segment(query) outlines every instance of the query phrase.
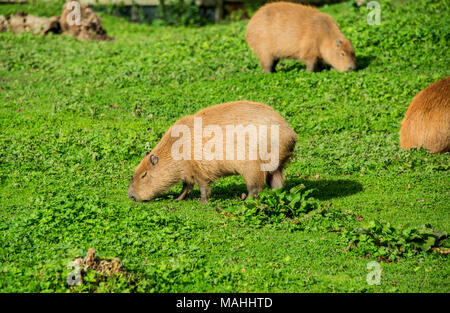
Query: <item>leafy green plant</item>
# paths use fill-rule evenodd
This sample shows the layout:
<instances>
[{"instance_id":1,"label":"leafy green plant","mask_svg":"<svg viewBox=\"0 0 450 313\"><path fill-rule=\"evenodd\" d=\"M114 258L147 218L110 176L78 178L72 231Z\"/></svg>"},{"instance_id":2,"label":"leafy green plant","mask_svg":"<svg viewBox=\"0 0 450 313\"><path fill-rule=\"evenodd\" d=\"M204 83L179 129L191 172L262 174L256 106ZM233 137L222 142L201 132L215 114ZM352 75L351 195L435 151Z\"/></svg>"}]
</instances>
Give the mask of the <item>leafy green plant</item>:
<instances>
[{"instance_id":1,"label":"leafy green plant","mask_svg":"<svg viewBox=\"0 0 450 313\"><path fill-rule=\"evenodd\" d=\"M260 226L267 224L274 224L289 220L296 219L305 214L319 207L319 202L309 195L315 190L305 190L305 186L302 184L288 190L278 189L266 189L259 193L258 198L249 198L240 205L236 206L231 206L223 210L224 214L237 217L242 223Z\"/></svg>"},{"instance_id":2,"label":"leafy green plant","mask_svg":"<svg viewBox=\"0 0 450 313\"><path fill-rule=\"evenodd\" d=\"M373 220L363 226L358 228L344 231L342 235L345 241L348 245L347 249L355 251L358 255L378 257L383 260L393 261L402 256L410 256L421 251L428 252L435 250L445 253L450 248L450 244L447 232L436 231L430 224L423 225L419 228L413 228L403 229L392 226L390 223L381 223L375 220Z\"/></svg>"}]
</instances>

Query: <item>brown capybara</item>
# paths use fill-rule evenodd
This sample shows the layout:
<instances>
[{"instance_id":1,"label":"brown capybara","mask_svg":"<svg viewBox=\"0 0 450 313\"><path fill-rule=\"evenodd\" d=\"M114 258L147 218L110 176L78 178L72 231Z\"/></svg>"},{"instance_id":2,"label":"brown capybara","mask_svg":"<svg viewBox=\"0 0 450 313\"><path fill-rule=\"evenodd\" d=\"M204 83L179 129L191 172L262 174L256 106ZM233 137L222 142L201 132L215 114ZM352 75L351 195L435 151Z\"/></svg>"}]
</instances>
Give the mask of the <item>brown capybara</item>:
<instances>
[{"instance_id":1,"label":"brown capybara","mask_svg":"<svg viewBox=\"0 0 450 313\"><path fill-rule=\"evenodd\" d=\"M400 146L404 149L426 147L431 153L442 153L450 151L450 77L446 78L434 83L418 93L414 98L410 104L401 125L400 140Z\"/></svg>"},{"instance_id":2,"label":"brown capybara","mask_svg":"<svg viewBox=\"0 0 450 313\"><path fill-rule=\"evenodd\" d=\"M211 106L200 111L195 114L184 117L171 126L153 150L145 156L136 169L129 187L128 196L132 199L138 201L147 201L166 191L173 185L179 182L183 182L183 186L180 196L175 200L182 200L191 192L194 184L198 185L200 190L202 203L207 203L210 192L209 185L220 177L235 175L242 175L246 184L249 198L257 195L263 188L266 182L272 188L281 188L284 181L282 171L293 152L297 138L296 134L282 116L265 104L245 101L238 101Z\"/></svg>"},{"instance_id":3,"label":"brown capybara","mask_svg":"<svg viewBox=\"0 0 450 313\"><path fill-rule=\"evenodd\" d=\"M247 25L246 34L246 41L258 57L265 72L274 72L276 65L280 59L285 58L298 59L307 64L307 71L312 72L317 71L319 63L324 62L341 71L351 71L356 69L356 58L352 44L341 32L336 22L328 15L323 13L312 7L286 2L277 2L264 5L256 12Z\"/></svg>"}]
</instances>

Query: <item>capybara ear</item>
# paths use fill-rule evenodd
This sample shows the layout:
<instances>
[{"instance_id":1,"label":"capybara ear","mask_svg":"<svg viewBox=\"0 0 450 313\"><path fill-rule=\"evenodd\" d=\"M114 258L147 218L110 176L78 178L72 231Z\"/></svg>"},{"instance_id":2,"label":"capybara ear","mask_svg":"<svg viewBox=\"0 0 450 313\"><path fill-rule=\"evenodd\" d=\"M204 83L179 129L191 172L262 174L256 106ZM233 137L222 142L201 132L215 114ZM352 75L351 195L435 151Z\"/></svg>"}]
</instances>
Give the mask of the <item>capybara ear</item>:
<instances>
[{"instance_id":1,"label":"capybara ear","mask_svg":"<svg viewBox=\"0 0 450 313\"><path fill-rule=\"evenodd\" d=\"M343 42L339 39L337 39L336 42L336 46L339 47L342 43Z\"/></svg>"},{"instance_id":2,"label":"capybara ear","mask_svg":"<svg viewBox=\"0 0 450 313\"><path fill-rule=\"evenodd\" d=\"M350 38L349 40L350 44L352 44L352 40Z\"/></svg>"},{"instance_id":3,"label":"capybara ear","mask_svg":"<svg viewBox=\"0 0 450 313\"><path fill-rule=\"evenodd\" d=\"M158 162L159 160L157 156L152 154L149 159L150 159L151 164L155 166Z\"/></svg>"}]
</instances>

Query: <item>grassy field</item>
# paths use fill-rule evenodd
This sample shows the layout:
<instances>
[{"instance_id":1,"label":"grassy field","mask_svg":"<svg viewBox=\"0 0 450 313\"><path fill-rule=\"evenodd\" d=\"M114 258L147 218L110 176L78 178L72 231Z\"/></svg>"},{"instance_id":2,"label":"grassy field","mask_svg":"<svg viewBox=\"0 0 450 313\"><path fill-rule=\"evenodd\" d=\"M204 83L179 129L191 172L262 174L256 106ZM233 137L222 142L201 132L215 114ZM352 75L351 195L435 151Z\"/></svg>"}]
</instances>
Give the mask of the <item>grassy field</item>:
<instances>
[{"instance_id":1,"label":"grassy field","mask_svg":"<svg viewBox=\"0 0 450 313\"><path fill-rule=\"evenodd\" d=\"M347 250L342 230L374 219L398 228L415 227L428 223L438 230L450 232L450 193L449 154L433 155L424 150L402 151L399 147L400 122L413 96L431 83L450 75L450 4L446 1L394 1L381 1L381 25L367 25L367 8L358 9L349 2L320 8L336 19L343 32L355 45L359 70L348 74L327 69L318 73L308 73L302 63L286 60L279 63L277 74L265 74L244 41L245 21L189 28L141 25L103 14L104 28L116 39L111 42L93 42L79 41L67 36L0 33L0 292L419 292L450 292L448 257L437 253L419 252L400 257L392 262L381 262L381 285L369 285L366 281L368 262L378 260L374 255L363 257ZM241 99L266 103L282 114L299 136L293 160L286 171L288 187L303 183L321 205L329 206L336 216L305 223L304 227L285 227L288 222L257 227L219 213L218 209L241 204L240 195L247 190L241 176L218 180L213 186L209 205L199 204L200 194L197 186L189 199L182 202L172 201L182 186L175 186L167 195L147 203L134 203L127 198L127 189L134 170L146 151L151 150L171 124L181 117L211 105ZM118 257L128 274L101 280L92 272L82 285L70 287L67 280L69 262L85 254L91 246L103 258ZM21 11L48 16L61 13L58 4L32 4L26 5L0 5L0 15Z\"/></svg>"}]
</instances>

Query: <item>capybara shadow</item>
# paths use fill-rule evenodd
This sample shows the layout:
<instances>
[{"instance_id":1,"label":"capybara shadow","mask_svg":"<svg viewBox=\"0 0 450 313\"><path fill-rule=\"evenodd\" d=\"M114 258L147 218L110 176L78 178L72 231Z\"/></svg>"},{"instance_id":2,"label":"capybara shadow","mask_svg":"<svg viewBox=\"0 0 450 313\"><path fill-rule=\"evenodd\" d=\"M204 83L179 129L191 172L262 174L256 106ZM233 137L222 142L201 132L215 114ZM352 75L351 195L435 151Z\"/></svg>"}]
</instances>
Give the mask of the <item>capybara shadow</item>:
<instances>
[{"instance_id":1,"label":"capybara shadow","mask_svg":"<svg viewBox=\"0 0 450 313\"><path fill-rule=\"evenodd\" d=\"M290 71L302 72L306 71L306 65L302 63L298 62L294 63L289 62L289 63L280 61L278 65L274 72L292 72ZM364 69L368 67L376 57L372 56L356 56L356 64L357 66L355 71L359 71ZM333 70L332 66L323 62L318 62L316 66L316 72L328 71Z\"/></svg>"},{"instance_id":2,"label":"capybara shadow","mask_svg":"<svg viewBox=\"0 0 450 313\"><path fill-rule=\"evenodd\" d=\"M244 182L231 182L227 184L219 184L211 186L211 194L210 198L212 201L217 200L233 200L241 198L242 194L247 195L247 188ZM189 200L193 200L197 201L201 197L200 190L196 188L191 193L186 199ZM179 192L171 192L161 196L162 199L168 199L169 197L173 197L173 199L177 198Z\"/></svg>"},{"instance_id":3,"label":"capybara shadow","mask_svg":"<svg viewBox=\"0 0 450 313\"><path fill-rule=\"evenodd\" d=\"M359 182L345 179L329 180L318 179L311 180L292 178L287 177L284 188L288 190L300 184L304 184L307 190L312 189L316 190L310 195L319 200L327 200L349 196L363 191L363 187ZM221 184L212 187L211 200L231 200L241 198L241 194L247 194L246 184L242 182L236 183L231 181L228 185ZM198 190L194 190L188 199L196 199L200 197L200 193ZM162 198L166 198L170 196L176 198L177 194L175 191L162 196Z\"/></svg>"},{"instance_id":4,"label":"capybara shadow","mask_svg":"<svg viewBox=\"0 0 450 313\"><path fill-rule=\"evenodd\" d=\"M332 180L320 179L315 179L311 180L292 178L291 179L287 178L286 181L285 188L289 189L300 184L304 184L307 190L312 189L316 189L311 195L315 198L319 200L327 200L349 196L363 191L363 186L358 182L353 180L343 179Z\"/></svg>"},{"instance_id":5,"label":"capybara shadow","mask_svg":"<svg viewBox=\"0 0 450 313\"><path fill-rule=\"evenodd\" d=\"M294 71L299 72L307 72L307 68L305 64L299 62L295 63L293 63L289 62L289 64L283 63L285 62L280 62L275 71L274 69L274 73L278 72L282 72L281 73ZM317 62L315 69L315 72L329 71L333 69L330 65L327 64L322 62Z\"/></svg>"},{"instance_id":6,"label":"capybara shadow","mask_svg":"<svg viewBox=\"0 0 450 313\"><path fill-rule=\"evenodd\" d=\"M288 190L300 184L304 184L307 190L312 189L316 190L310 195L319 200L329 200L335 198L345 197L363 191L362 185L358 181L340 179L336 180L310 180L291 178L287 177L285 182L284 189ZM231 184L217 186L213 187L213 193L211 197L212 200L217 199L223 200L240 198L242 194L247 192L246 187L244 183L229 183ZM194 198L197 195L193 194Z\"/></svg>"},{"instance_id":7,"label":"capybara shadow","mask_svg":"<svg viewBox=\"0 0 450 313\"><path fill-rule=\"evenodd\" d=\"M368 67L376 57L372 56L356 56L357 67L356 71L359 71L364 69Z\"/></svg>"}]
</instances>

